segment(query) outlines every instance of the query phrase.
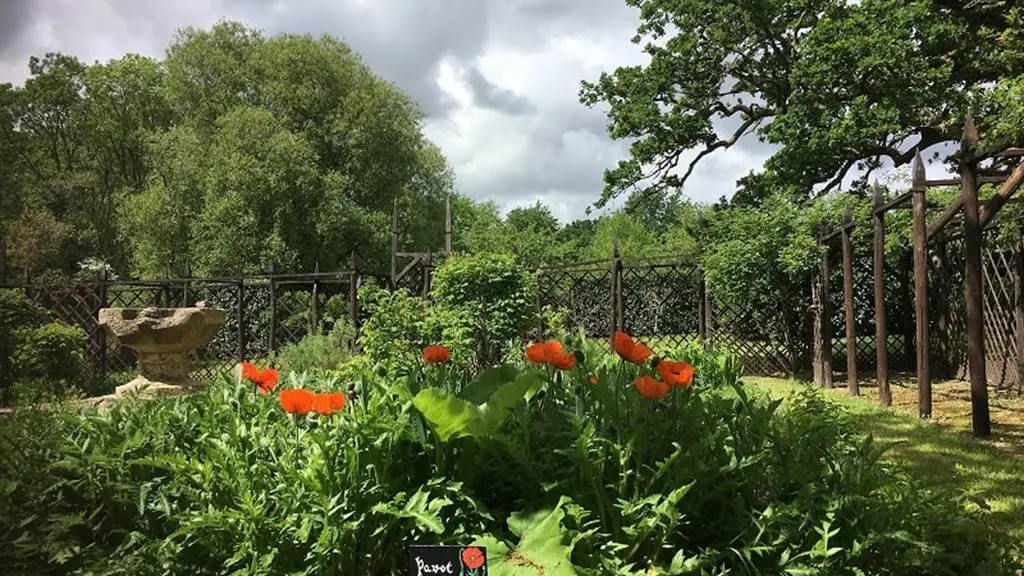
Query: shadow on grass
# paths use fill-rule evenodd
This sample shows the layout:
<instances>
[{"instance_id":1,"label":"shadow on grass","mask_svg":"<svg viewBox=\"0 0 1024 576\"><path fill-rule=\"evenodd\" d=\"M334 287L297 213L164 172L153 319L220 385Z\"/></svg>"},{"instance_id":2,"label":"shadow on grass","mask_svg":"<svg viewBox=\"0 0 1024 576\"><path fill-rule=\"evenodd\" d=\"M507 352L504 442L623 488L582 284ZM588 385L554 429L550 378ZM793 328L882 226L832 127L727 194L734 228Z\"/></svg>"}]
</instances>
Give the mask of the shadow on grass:
<instances>
[{"instance_id":1,"label":"shadow on grass","mask_svg":"<svg viewBox=\"0 0 1024 576\"><path fill-rule=\"evenodd\" d=\"M893 390L894 408L884 409L878 407L874 387L865 390L862 385L862 396L855 398L847 396L844 388L826 391L827 395L845 408L859 430L881 442L900 442L889 453L904 464L911 474L930 485L952 487L981 498L990 508L993 522L1018 537L1024 537L1024 440L1024 422L1015 422L1004 413L993 411L993 441L978 441L969 432L969 395L965 397L960 389L937 390L933 397L933 414L940 416L930 423L916 418L916 390L903 388ZM744 380L778 397L809 385L787 380L753 378ZM1021 411L1021 400L1012 399L1013 412Z\"/></svg>"}]
</instances>

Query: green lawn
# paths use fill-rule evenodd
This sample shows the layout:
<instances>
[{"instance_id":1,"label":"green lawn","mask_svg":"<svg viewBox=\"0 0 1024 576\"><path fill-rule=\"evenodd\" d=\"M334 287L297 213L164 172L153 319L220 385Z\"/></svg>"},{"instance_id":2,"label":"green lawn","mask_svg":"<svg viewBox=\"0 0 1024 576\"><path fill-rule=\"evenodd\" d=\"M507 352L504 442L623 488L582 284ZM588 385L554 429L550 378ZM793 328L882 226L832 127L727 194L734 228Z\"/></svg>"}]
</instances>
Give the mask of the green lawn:
<instances>
[{"instance_id":1,"label":"green lawn","mask_svg":"<svg viewBox=\"0 0 1024 576\"><path fill-rule=\"evenodd\" d=\"M860 398L848 397L844 389L829 390L826 394L848 410L859 429L883 442L902 442L892 450L893 456L902 459L919 478L931 484L958 486L967 493L981 497L983 504L991 509L993 522L1024 539L1024 458L1020 443L1002 440L1020 433L1019 425L1000 416L1004 414L1017 413L1023 401L997 400L992 403L1002 409L993 411L995 439L981 442L973 438L959 419L939 418L931 422L921 421L897 401L888 411L878 407L873 388L867 388ZM934 395L935 413L964 412L961 405L964 401L958 383L947 383L945 392L940 390ZM743 381L765 390L772 396L781 397L808 384L782 379L751 377ZM894 397L909 395L910 389L899 395L894 388Z\"/></svg>"}]
</instances>

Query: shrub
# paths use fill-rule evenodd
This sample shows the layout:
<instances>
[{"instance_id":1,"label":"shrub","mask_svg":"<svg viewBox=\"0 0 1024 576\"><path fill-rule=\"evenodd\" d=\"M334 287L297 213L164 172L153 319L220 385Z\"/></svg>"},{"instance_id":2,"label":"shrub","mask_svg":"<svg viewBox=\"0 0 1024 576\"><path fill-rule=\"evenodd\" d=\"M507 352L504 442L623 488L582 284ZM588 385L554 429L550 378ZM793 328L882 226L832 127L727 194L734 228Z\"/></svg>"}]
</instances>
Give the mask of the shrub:
<instances>
[{"instance_id":1,"label":"shrub","mask_svg":"<svg viewBox=\"0 0 1024 576\"><path fill-rule=\"evenodd\" d=\"M275 397L260 395L247 384L228 379L185 398L120 403L101 415L19 413L0 429L0 508L0 562L10 574L402 574L409 544L476 544L487 546L492 574L902 574L999 575L1017 569L1016 544L991 529L952 492L922 486L882 455L885 448L853 433L838 408L811 389L784 404L747 391L740 383L702 381L653 402L637 395L632 376L649 368L617 363L596 368L584 361L565 373L502 366L486 371L465 386L453 385L443 366L427 366L413 379L391 379L368 372L359 376L358 396L341 415L293 417L282 412ZM338 379L295 375L280 387L335 388Z\"/></svg>"},{"instance_id":2,"label":"shrub","mask_svg":"<svg viewBox=\"0 0 1024 576\"><path fill-rule=\"evenodd\" d=\"M424 346L434 343L444 344L453 351L453 364L464 368L471 362L474 351L474 330L473 321L463 309L428 302L401 289L389 292L370 283L360 288L359 296L363 309L369 315L360 330L359 343L370 362L381 364L390 374L403 375L417 372L420 362L420 352Z\"/></svg>"},{"instance_id":3,"label":"shrub","mask_svg":"<svg viewBox=\"0 0 1024 576\"><path fill-rule=\"evenodd\" d=\"M342 321L333 323L333 328L325 334L315 334L307 335L298 342L284 346L273 355L272 362L284 371L299 372L305 372L319 369L324 370L336 370L344 364L353 354L351 347L356 337L356 333L353 327L347 322Z\"/></svg>"},{"instance_id":4,"label":"shrub","mask_svg":"<svg viewBox=\"0 0 1024 576\"><path fill-rule=\"evenodd\" d=\"M508 341L520 338L535 324L534 298L536 287L535 278L523 269L512 256L487 253L469 255L458 255L450 257L436 270L433 281L433 294L439 305L463 312L473 325L477 360L484 368L501 360L502 349Z\"/></svg>"},{"instance_id":5,"label":"shrub","mask_svg":"<svg viewBox=\"0 0 1024 576\"><path fill-rule=\"evenodd\" d=\"M80 328L53 321L45 310L33 302L19 290L0 290L0 404L9 403L13 398L11 387L17 382L22 382L19 388L22 399L32 396L60 393L73 385L78 385L84 376L83 343L86 337ZM33 388L38 388L35 393L28 393Z\"/></svg>"}]
</instances>

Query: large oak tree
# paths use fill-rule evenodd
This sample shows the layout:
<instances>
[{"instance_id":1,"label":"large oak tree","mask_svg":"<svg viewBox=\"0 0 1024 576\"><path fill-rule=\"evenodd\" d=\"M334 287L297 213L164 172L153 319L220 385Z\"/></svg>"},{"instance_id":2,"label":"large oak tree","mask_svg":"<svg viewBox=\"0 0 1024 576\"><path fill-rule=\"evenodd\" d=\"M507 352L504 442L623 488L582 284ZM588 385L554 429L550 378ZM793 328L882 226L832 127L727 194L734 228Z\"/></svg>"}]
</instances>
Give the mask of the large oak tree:
<instances>
[{"instance_id":1,"label":"large oak tree","mask_svg":"<svg viewBox=\"0 0 1024 576\"><path fill-rule=\"evenodd\" d=\"M598 205L622 193L639 188L649 192L680 190L702 159L748 138L779 146L762 170L740 180L738 198L757 201L771 191L783 190L801 197L840 187L846 176L859 167L863 178L886 161L898 167L911 161L915 149L943 151L942 159L950 159L942 144L960 139L963 116L971 110L979 119L987 150L1020 144L1024 135L1024 43L1021 38L1022 9L1009 0L739 0L730 3L707 0L625 0L640 10L640 22L634 39L651 58L646 65L622 67L582 86L581 101L587 105L607 104L610 136L633 140L630 157L605 173L606 187Z\"/></svg>"}]
</instances>

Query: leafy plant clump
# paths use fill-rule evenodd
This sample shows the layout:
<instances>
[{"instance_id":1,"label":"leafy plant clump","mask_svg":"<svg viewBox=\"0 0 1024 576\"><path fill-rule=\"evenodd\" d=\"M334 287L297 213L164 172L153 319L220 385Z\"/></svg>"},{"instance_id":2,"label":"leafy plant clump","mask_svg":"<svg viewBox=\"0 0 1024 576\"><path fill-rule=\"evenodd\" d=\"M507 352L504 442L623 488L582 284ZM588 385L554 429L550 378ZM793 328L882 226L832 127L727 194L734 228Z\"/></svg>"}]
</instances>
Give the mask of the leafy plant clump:
<instances>
[{"instance_id":1,"label":"leafy plant clump","mask_svg":"<svg viewBox=\"0 0 1024 576\"><path fill-rule=\"evenodd\" d=\"M86 337L80 328L55 321L46 310L36 304L20 291L9 289L0 290L0 406L15 400L34 400L49 396L59 396L84 383L84 352L82 343Z\"/></svg>"},{"instance_id":2,"label":"leafy plant clump","mask_svg":"<svg viewBox=\"0 0 1024 576\"><path fill-rule=\"evenodd\" d=\"M665 360L623 333L613 343L620 360L599 362L554 340L529 346L522 365L501 365L468 379L445 347L424 349L417 371L399 378L368 370L350 383L325 375L279 374L246 364L240 378L226 379L188 397L120 403L101 414L18 412L0 430L0 518L0 563L9 574L370 574L403 574L410 544L471 544L487 548L489 573L497 575L639 574L1002 574L1016 568L1016 544L992 530L953 493L920 485L882 456L886 448L853 433L838 409L811 390L785 403L746 391L728 354L689 346Z\"/></svg>"}]
</instances>

